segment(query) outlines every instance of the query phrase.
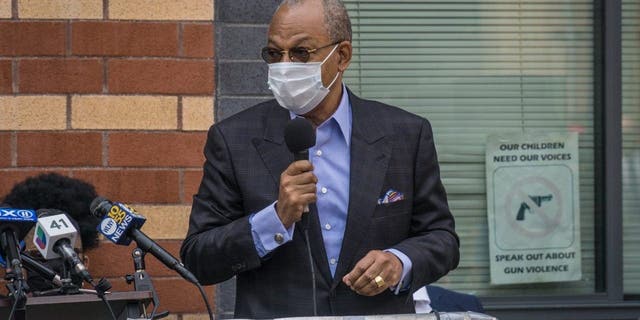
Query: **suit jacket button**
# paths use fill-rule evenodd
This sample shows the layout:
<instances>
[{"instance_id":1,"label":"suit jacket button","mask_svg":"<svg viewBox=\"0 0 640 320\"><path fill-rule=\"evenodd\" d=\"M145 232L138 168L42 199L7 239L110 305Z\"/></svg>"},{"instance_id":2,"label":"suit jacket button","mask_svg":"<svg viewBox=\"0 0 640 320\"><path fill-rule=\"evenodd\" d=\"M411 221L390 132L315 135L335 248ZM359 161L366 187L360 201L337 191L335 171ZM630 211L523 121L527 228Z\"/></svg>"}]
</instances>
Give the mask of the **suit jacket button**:
<instances>
[{"instance_id":1,"label":"suit jacket button","mask_svg":"<svg viewBox=\"0 0 640 320\"><path fill-rule=\"evenodd\" d=\"M284 240L284 235L281 233L276 233L274 236L274 240L277 242L275 243L282 244Z\"/></svg>"}]
</instances>

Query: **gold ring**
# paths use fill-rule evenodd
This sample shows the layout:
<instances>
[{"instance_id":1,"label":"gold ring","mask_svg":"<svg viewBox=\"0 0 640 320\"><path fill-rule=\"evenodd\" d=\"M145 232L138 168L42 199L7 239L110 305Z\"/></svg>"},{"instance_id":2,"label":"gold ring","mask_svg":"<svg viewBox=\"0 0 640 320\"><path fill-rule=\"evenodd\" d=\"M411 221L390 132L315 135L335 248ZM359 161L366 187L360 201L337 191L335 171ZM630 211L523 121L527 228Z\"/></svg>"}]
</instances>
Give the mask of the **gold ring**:
<instances>
[{"instance_id":1,"label":"gold ring","mask_svg":"<svg viewBox=\"0 0 640 320\"><path fill-rule=\"evenodd\" d=\"M385 283L384 279L380 276L376 276L374 279L375 282L378 288L382 287L386 284Z\"/></svg>"}]
</instances>

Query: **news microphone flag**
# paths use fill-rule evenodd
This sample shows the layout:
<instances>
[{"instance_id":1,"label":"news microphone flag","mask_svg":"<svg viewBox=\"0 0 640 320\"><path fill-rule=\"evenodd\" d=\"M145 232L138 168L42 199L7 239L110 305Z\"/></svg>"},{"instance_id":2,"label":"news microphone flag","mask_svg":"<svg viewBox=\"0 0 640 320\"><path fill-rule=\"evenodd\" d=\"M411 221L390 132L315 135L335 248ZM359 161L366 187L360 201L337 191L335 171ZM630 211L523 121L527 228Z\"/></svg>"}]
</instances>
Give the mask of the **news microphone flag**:
<instances>
[{"instance_id":1,"label":"news microphone flag","mask_svg":"<svg viewBox=\"0 0 640 320\"><path fill-rule=\"evenodd\" d=\"M24 238L37 221L37 216L36 211L33 210L2 207L0 204L0 232L5 232L6 230L10 230L15 233L17 240L21 242L20 246L24 249ZM1 255L0 256L3 262L5 257Z\"/></svg>"},{"instance_id":2,"label":"news microphone flag","mask_svg":"<svg viewBox=\"0 0 640 320\"><path fill-rule=\"evenodd\" d=\"M71 246L75 245L78 233L74 225L65 214L57 214L50 216L41 216L38 221L34 235L33 242L38 250L46 260L56 259L62 256L54 250L55 244L62 239L68 239Z\"/></svg>"},{"instance_id":3,"label":"news microphone flag","mask_svg":"<svg viewBox=\"0 0 640 320\"><path fill-rule=\"evenodd\" d=\"M128 234L129 229L140 229L146 221L146 218L139 214L134 210L124 204L117 202L113 202L109 209L108 213L104 216L102 221L99 226L100 232L109 240L119 245L129 245L133 239Z\"/></svg>"},{"instance_id":4,"label":"news microphone flag","mask_svg":"<svg viewBox=\"0 0 640 320\"><path fill-rule=\"evenodd\" d=\"M16 234L20 241L23 239L37 221L36 211L32 210L25 209L5 208L0 208L0 231L8 228L13 230Z\"/></svg>"},{"instance_id":5,"label":"news microphone flag","mask_svg":"<svg viewBox=\"0 0 640 320\"><path fill-rule=\"evenodd\" d=\"M37 221L37 216L35 211L31 210L8 208L0 203L0 248L1 254L6 264L6 272L5 279L13 279L18 280L18 286L14 289L12 284L8 282L7 287L11 292L15 289L14 296L22 296L23 294L21 287L20 282L24 277L22 270L22 265L20 257L20 252L19 243L26 235Z\"/></svg>"}]
</instances>

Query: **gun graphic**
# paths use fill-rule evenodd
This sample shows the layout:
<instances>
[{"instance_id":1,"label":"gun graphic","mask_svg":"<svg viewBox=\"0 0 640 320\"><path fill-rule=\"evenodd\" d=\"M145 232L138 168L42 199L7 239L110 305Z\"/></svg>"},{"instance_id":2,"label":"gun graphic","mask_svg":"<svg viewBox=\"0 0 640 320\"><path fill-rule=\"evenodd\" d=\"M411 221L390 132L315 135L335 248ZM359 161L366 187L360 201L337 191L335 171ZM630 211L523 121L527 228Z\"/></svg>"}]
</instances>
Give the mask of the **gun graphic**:
<instances>
[{"instance_id":1,"label":"gun graphic","mask_svg":"<svg viewBox=\"0 0 640 320\"><path fill-rule=\"evenodd\" d=\"M545 202L551 201L553 197L550 193L549 195L543 196L533 196L529 195L529 198L539 207L541 207L542 203ZM529 206L526 202L522 202L517 214L516 219L518 221L523 221L525 218L525 212L527 211L531 212L531 208Z\"/></svg>"}]
</instances>

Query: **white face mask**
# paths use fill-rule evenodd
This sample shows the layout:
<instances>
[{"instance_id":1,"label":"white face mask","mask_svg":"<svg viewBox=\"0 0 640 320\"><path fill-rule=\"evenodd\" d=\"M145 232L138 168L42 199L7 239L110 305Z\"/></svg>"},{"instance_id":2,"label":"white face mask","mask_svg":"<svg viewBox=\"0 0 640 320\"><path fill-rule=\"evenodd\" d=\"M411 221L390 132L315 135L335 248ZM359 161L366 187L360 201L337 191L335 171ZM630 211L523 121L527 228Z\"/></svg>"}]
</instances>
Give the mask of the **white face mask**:
<instances>
[{"instance_id":1,"label":"white face mask","mask_svg":"<svg viewBox=\"0 0 640 320\"><path fill-rule=\"evenodd\" d=\"M322 65L334 52L338 46L337 44L327 57L321 62L309 62L305 63L295 62L285 62L269 64L268 83L269 87L279 104L283 107L298 115L302 115L307 113L314 109L329 93L329 89L335 82L338 79L339 71L328 87L324 87L322 80Z\"/></svg>"}]
</instances>

